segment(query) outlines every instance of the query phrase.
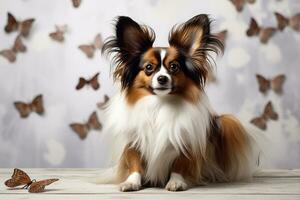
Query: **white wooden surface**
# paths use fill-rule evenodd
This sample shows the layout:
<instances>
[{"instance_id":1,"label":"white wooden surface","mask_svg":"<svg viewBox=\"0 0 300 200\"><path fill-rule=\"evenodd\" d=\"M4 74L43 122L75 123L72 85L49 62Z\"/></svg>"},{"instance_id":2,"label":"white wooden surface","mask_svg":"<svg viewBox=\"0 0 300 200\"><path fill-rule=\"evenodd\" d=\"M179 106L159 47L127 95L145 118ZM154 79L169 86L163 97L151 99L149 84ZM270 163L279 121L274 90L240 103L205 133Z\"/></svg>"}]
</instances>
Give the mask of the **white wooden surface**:
<instances>
[{"instance_id":1,"label":"white wooden surface","mask_svg":"<svg viewBox=\"0 0 300 200\"><path fill-rule=\"evenodd\" d=\"M38 194L31 194L24 190L20 189L14 190L9 189L3 184L5 180L10 178L13 169L0 169L0 200L35 199L49 200L50 199L72 199L72 200L87 199L150 199L154 200L159 199L207 199L211 200L230 199L230 200L245 199L253 200L256 199L270 200L277 199L295 199L300 200L300 170L268 170L262 171L256 175L254 179L250 182L244 182L225 184L217 184L193 188L187 191L181 192L170 192L160 188L148 188L137 192L125 193L119 192L116 185L97 185L86 181L87 178L96 176L99 171L95 169L23 169L29 174L32 179L59 178L60 180L47 187L46 192Z\"/></svg>"}]
</instances>

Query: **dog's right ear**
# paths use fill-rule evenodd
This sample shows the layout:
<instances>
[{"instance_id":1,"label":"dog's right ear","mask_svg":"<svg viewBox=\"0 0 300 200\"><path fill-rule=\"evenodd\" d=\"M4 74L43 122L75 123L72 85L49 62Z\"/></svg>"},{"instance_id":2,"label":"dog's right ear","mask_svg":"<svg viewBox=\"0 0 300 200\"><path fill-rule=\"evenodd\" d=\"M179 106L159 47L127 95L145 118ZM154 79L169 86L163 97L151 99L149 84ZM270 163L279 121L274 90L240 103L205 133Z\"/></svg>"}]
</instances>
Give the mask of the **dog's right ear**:
<instances>
[{"instance_id":1,"label":"dog's right ear","mask_svg":"<svg viewBox=\"0 0 300 200\"><path fill-rule=\"evenodd\" d=\"M155 37L154 31L148 27L139 25L139 24L130 18L125 16L121 16L117 18L115 28L115 36L108 38L103 47L102 52L110 54L111 53L115 53L114 60L117 65L114 71L114 78L116 79L121 78L122 87L123 89L130 86L133 81L135 76L138 72L138 67L140 60L142 54L152 47Z\"/></svg>"}]
</instances>

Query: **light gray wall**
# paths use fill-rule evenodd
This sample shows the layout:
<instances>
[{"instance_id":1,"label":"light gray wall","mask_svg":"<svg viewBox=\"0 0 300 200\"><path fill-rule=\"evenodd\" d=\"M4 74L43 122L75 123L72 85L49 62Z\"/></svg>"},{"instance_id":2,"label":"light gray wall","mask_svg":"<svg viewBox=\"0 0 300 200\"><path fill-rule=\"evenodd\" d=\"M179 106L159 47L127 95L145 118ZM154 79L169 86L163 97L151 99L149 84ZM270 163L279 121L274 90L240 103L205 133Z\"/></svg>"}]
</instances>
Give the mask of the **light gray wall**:
<instances>
[{"instance_id":1,"label":"light gray wall","mask_svg":"<svg viewBox=\"0 0 300 200\"><path fill-rule=\"evenodd\" d=\"M101 57L98 51L94 59L88 59L78 50L77 46L92 40L99 31L104 38L112 34L112 20L119 15L127 15L142 23L149 25L157 32L156 46L166 46L169 29L175 24L187 20L198 13L209 13L215 20L213 28L216 32L223 29L228 29L229 33L225 55L217 60L218 83L208 86L207 92L215 109L221 113L234 113L246 122L259 114L268 100L272 101L280 117L277 122L269 121L266 133L271 139L272 145L267 166L282 168L300 168L300 162L300 109L299 105L300 97L299 91L300 33L295 32L288 28L284 32L276 34L267 45L263 45L255 38L248 38L245 34L250 17L254 16L260 24L275 26L276 22L273 12L278 11L288 16L300 12L300 0L257 0L257 4L246 6L242 13L237 13L229 0L118 0L101 1L97 0L82 0L82 5L77 9L73 8L70 0L0 0L0 49L7 48L13 43L16 33L6 35L3 29L6 22L6 13L10 10L18 19L24 19L30 17L36 18L30 38L24 41L28 49L26 53L18 55L16 63L10 64L4 58L0 56L0 167L98 167L103 165L106 150L102 142L100 133L94 131L89 134L86 140L82 141L70 130L68 124L72 122L78 122L86 120L91 112L96 109L96 103L102 100L104 94L113 95L114 91L109 73L109 61ZM284 85L284 94L279 96L271 92L265 97L258 92L258 87L255 77L256 72L268 77L272 77L280 73L285 73L288 79ZM44 117L33 114L27 119L21 119L13 106L13 102L17 100L29 101L38 93L43 93L46 112ZM90 76L100 70L101 89L97 91L90 89L74 90L79 76ZM69 27L64 44L55 43L48 37L48 33L54 30L54 24L67 24Z\"/></svg>"}]
</instances>

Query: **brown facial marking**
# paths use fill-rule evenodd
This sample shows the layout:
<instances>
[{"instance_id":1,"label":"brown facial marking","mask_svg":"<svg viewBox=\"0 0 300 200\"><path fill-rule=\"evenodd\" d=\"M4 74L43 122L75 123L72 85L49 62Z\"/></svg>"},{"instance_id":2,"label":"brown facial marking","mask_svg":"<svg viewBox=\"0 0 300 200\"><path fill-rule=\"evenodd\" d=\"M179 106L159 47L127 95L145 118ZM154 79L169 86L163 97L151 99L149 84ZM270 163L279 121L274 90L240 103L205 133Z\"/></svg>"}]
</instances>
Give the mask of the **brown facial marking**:
<instances>
[{"instance_id":1,"label":"brown facial marking","mask_svg":"<svg viewBox=\"0 0 300 200\"><path fill-rule=\"evenodd\" d=\"M166 59L165 57L164 61L164 65L168 70L171 74L172 79L173 87L174 88L171 94L178 95L190 102L196 103L198 100L200 96L200 87L195 84L183 71L183 66L180 65L180 63L183 63L180 59L178 50L174 47L171 47L167 49ZM179 70L175 73L171 73L171 63L173 63L176 62L179 66Z\"/></svg>"},{"instance_id":2,"label":"brown facial marking","mask_svg":"<svg viewBox=\"0 0 300 200\"><path fill-rule=\"evenodd\" d=\"M129 105L133 105L134 104L140 99L145 96L151 95L152 94L150 86L151 86L152 77L157 69L160 61L159 60L159 56L154 48L150 48L143 56L140 65L141 69L137 76L136 77L133 84L130 88L127 89L127 101ZM146 66L149 64L151 64L153 68L153 72L151 73L147 73Z\"/></svg>"},{"instance_id":3,"label":"brown facial marking","mask_svg":"<svg viewBox=\"0 0 300 200\"><path fill-rule=\"evenodd\" d=\"M201 92L200 86L199 86L190 78L184 73L183 68L185 66L181 66L180 63L185 63L182 61L180 61L180 56L179 52L175 47L163 48L155 47L157 48L152 48L145 52L141 60L140 66L141 70L136 77L132 86L127 89L127 101L129 105L134 105L137 101L145 96L152 95L151 86L152 78L159 68L161 64L161 60L163 60L163 66L168 70L170 74L172 79L173 89L170 94L180 96L189 102L196 103L199 99ZM174 73L172 73L171 68L172 63L178 63L178 70ZM160 50L164 48L167 52L165 58L160 58ZM150 74L146 69L147 64L151 64L153 68L152 72Z\"/></svg>"}]
</instances>

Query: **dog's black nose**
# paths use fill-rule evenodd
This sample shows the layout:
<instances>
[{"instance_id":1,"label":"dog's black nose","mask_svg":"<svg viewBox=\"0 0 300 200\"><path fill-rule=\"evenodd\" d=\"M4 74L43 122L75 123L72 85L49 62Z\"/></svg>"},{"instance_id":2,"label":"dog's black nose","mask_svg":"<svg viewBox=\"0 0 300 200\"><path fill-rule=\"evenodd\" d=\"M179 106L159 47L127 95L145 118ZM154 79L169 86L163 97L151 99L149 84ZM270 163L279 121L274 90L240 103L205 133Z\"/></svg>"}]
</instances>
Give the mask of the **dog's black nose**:
<instances>
[{"instance_id":1,"label":"dog's black nose","mask_svg":"<svg viewBox=\"0 0 300 200\"><path fill-rule=\"evenodd\" d=\"M163 75L159 75L161 76L158 76L157 81L158 79L158 82L162 85L166 84L168 81L168 77Z\"/></svg>"}]
</instances>

